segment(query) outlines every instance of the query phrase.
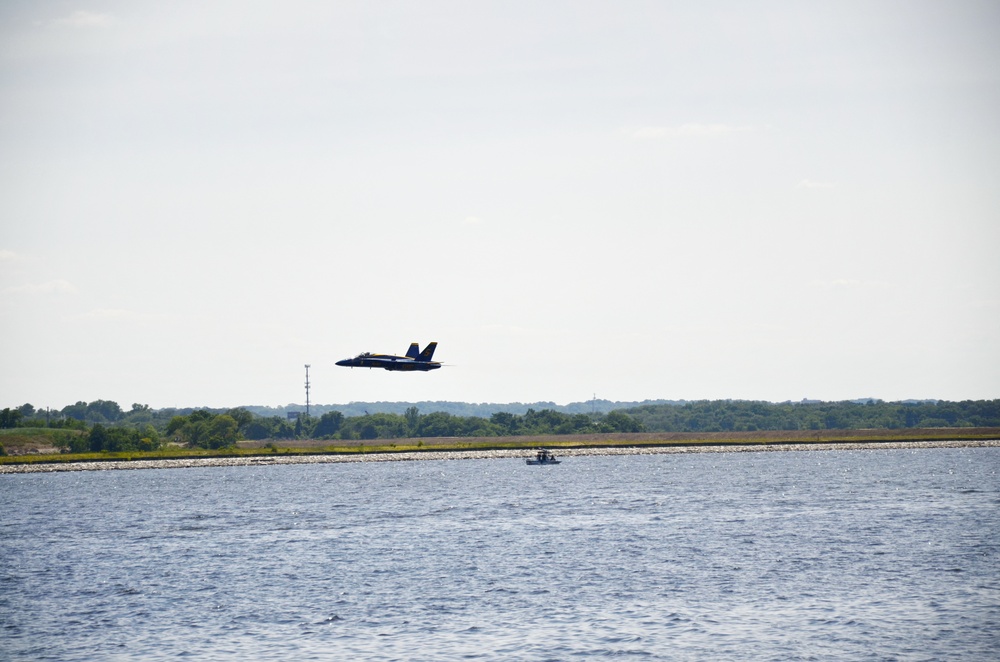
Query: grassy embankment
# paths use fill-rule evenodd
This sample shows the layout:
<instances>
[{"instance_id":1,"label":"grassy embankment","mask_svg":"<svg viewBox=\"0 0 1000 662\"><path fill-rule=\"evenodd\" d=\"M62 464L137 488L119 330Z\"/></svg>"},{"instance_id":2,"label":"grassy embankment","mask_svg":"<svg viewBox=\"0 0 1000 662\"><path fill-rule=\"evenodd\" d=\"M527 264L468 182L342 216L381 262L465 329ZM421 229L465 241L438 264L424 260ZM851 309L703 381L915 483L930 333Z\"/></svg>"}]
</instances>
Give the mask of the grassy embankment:
<instances>
[{"instance_id":1,"label":"grassy embankment","mask_svg":"<svg viewBox=\"0 0 1000 662\"><path fill-rule=\"evenodd\" d=\"M12 429L0 429L0 443L4 448L7 454L16 456L26 453L36 453L48 451L57 452L59 448L68 446L70 441L77 438L85 433L78 430L53 428L14 428ZM0 460L9 459L1 456Z\"/></svg>"},{"instance_id":2,"label":"grassy embankment","mask_svg":"<svg viewBox=\"0 0 1000 662\"><path fill-rule=\"evenodd\" d=\"M723 446L750 445L906 442L911 441L951 441L1000 439L1000 428L957 428L870 430L774 431L716 433L652 433L450 438L419 438L355 441L325 440L287 440L271 442L241 442L237 447L212 450L172 446L156 451L142 451L83 453L62 453L56 449L66 444L78 431L29 428L0 431L0 439L10 455L0 458L0 464L26 464L95 461L107 461L285 455L395 453L399 452L531 449L541 446L558 449L616 447Z\"/></svg>"}]
</instances>

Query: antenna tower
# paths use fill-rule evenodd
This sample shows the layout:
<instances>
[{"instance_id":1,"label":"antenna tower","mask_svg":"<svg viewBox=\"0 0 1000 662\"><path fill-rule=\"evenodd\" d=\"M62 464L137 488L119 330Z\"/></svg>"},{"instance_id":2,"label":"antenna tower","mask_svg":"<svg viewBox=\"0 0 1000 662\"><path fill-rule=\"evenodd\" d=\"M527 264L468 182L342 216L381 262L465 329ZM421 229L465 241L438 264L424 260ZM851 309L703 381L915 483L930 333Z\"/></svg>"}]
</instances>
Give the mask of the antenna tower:
<instances>
[{"instance_id":1,"label":"antenna tower","mask_svg":"<svg viewBox=\"0 0 1000 662\"><path fill-rule=\"evenodd\" d=\"M306 378L305 382L306 400L306 412L307 418L309 417L310 407L309 390L310 392L309 372L310 364L305 364L305 368Z\"/></svg>"}]
</instances>

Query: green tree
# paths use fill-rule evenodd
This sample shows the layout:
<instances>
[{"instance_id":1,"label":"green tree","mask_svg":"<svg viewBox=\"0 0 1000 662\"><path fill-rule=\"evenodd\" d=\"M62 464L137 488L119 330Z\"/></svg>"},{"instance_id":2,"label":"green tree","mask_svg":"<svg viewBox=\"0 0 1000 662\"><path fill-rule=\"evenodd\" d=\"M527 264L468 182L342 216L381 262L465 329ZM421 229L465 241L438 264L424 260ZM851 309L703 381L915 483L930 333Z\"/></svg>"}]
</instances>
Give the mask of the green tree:
<instances>
[{"instance_id":1,"label":"green tree","mask_svg":"<svg viewBox=\"0 0 1000 662\"><path fill-rule=\"evenodd\" d=\"M287 420L280 417L272 417L272 427L271 438L278 439L290 439L294 438L294 430Z\"/></svg>"},{"instance_id":2,"label":"green tree","mask_svg":"<svg viewBox=\"0 0 1000 662\"><path fill-rule=\"evenodd\" d=\"M71 437L69 441L69 448L71 453L84 453L90 451L90 444L89 435L79 434Z\"/></svg>"},{"instance_id":3,"label":"green tree","mask_svg":"<svg viewBox=\"0 0 1000 662\"><path fill-rule=\"evenodd\" d=\"M247 439L254 440L261 440L271 438L272 434L271 426L269 426L264 420L255 420L248 425L244 435Z\"/></svg>"},{"instance_id":4,"label":"green tree","mask_svg":"<svg viewBox=\"0 0 1000 662\"><path fill-rule=\"evenodd\" d=\"M237 425L240 430L245 430L253 420L254 418L253 414L246 409L241 407L228 410L226 414L232 417L236 421Z\"/></svg>"},{"instance_id":5,"label":"green tree","mask_svg":"<svg viewBox=\"0 0 1000 662\"><path fill-rule=\"evenodd\" d=\"M407 436L407 424L403 415L383 413L346 418L338 435L341 439L374 439L399 438Z\"/></svg>"},{"instance_id":6,"label":"green tree","mask_svg":"<svg viewBox=\"0 0 1000 662\"><path fill-rule=\"evenodd\" d=\"M106 400L95 400L87 405L86 412L86 420L99 421L116 422L122 418L123 413L117 402Z\"/></svg>"},{"instance_id":7,"label":"green tree","mask_svg":"<svg viewBox=\"0 0 1000 662\"><path fill-rule=\"evenodd\" d=\"M456 436L457 425L456 424L456 418L444 412L432 412L426 415L421 416L417 436L422 437L443 437Z\"/></svg>"},{"instance_id":8,"label":"green tree","mask_svg":"<svg viewBox=\"0 0 1000 662\"><path fill-rule=\"evenodd\" d=\"M344 421L344 417L342 413L338 411L330 411L322 415L313 431L313 436L320 438L329 438L338 433Z\"/></svg>"},{"instance_id":9,"label":"green tree","mask_svg":"<svg viewBox=\"0 0 1000 662\"><path fill-rule=\"evenodd\" d=\"M236 420L231 416L227 414L222 414L217 416L208 424L207 437L207 443L209 448L216 449L234 445L238 439L238 433L239 427Z\"/></svg>"},{"instance_id":10,"label":"green tree","mask_svg":"<svg viewBox=\"0 0 1000 662\"><path fill-rule=\"evenodd\" d=\"M60 412L63 416L81 421L86 420L87 408L87 403L83 401L78 401L73 405L69 405L63 408Z\"/></svg>"},{"instance_id":11,"label":"green tree","mask_svg":"<svg viewBox=\"0 0 1000 662\"><path fill-rule=\"evenodd\" d=\"M490 420L475 416L459 417L458 436L469 436L484 437L499 436L502 432Z\"/></svg>"},{"instance_id":12,"label":"green tree","mask_svg":"<svg viewBox=\"0 0 1000 662\"><path fill-rule=\"evenodd\" d=\"M108 439L107 429L102 425L98 423L93 426L88 436L88 441L90 452L98 452L105 450Z\"/></svg>"},{"instance_id":13,"label":"green tree","mask_svg":"<svg viewBox=\"0 0 1000 662\"><path fill-rule=\"evenodd\" d=\"M514 414L507 412L497 412L491 415L490 422L499 429L499 433L503 435L517 435L520 427L520 417Z\"/></svg>"},{"instance_id":14,"label":"green tree","mask_svg":"<svg viewBox=\"0 0 1000 662\"><path fill-rule=\"evenodd\" d=\"M570 421L570 417L566 414L550 409L546 409L539 411L530 408L525 414L523 418L523 423L524 431L529 434L552 434L563 425Z\"/></svg>"},{"instance_id":15,"label":"green tree","mask_svg":"<svg viewBox=\"0 0 1000 662\"><path fill-rule=\"evenodd\" d=\"M166 428L166 434L169 436L176 436L180 431L188 422L187 417L178 415L171 418Z\"/></svg>"},{"instance_id":16,"label":"green tree","mask_svg":"<svg viewBox=\"0 0 1000 662\"><path fill-rule=\"evenodd\" d=\"M0 429L9 429L18 427L22 417L21 412L15 409L5 408L0 413Z\"/></svg>"},{"instance_id":17,"label":"green tree","mask_svg":"<svg viewBox=\"0 0 1000 662\"><path fill-rule=\"evenodd\" d=\"M214 415L213 413L207 410L203 409L199 409L191 412L186 418L191 422L201 422L210 420Z\"/></svg>"},{"instance_id":18,"label":"green tree","mask_svg":"<svg viewBox=\"0 0 1000 662\"><path fill-rule=\"evenodd\" d=\"M130 451L139 449L139 434L137 430L118 426L107 429L103 449L108 451L115 452Z\"/></svg>"},{"instance_id":19,"label":"green tree","mask_svg":"<svg viewBox=\"0 0 1000 662\"><path fill-rule=\"evenodd\" d=\"M138 431L139 441L138 450L155 450L161 447L160 435L152 424L144 424Z\"/></svg>"},{"instance_id":20,"label":"green tree","mask_svg":"<svg viewBox=\"0 0 1000 662\"><path fill-rule=\"evenodd\" d=\"M615 432L641 432L643 428L641 424L626 413L617 410L608 413L605 417L603 423Z\"/></svg>"},{"instance_id":21,"label":"green tree","mask_svg":"<svg viewBox=\"0 0 1000 662\"><path fill-rule=\"evenodd\" d=\"M413 435L418 430L420 417L418 407L410 407L406 409L404 416L407 426L408 434Z\"/></svg>"}]
</instances>

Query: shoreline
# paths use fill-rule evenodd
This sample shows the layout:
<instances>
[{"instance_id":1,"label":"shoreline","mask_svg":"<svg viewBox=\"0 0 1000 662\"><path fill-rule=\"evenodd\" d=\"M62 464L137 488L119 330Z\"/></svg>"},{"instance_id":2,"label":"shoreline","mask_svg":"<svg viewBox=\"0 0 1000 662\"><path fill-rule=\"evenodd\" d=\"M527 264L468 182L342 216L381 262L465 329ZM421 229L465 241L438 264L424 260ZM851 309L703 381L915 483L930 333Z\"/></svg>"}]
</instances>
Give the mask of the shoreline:
<instances>
[{"instance_id":1,"label":"shoreline","mask_svg":"<svg viewBox=\"0 0 1000 662\"><path fill-rule=\"evenodd\" d=\"M490 459L523 459L533 456L534 451L527 449L506 449L502 450L477 450L378 452L346 455L318 454L314 455L233 457L95 461L42 464L21 464L0 465L0 474L50 473L55 472L160 469L203 467L257 466L364 462L386 462L436 460ZM595 447L558 449L557 454L561 457L701 453L764 452L890 450L947 448L969 448L1000 447L1000 439L974 440L782 443L724 445L670 446Z\"/></svg>"}]
</instances>

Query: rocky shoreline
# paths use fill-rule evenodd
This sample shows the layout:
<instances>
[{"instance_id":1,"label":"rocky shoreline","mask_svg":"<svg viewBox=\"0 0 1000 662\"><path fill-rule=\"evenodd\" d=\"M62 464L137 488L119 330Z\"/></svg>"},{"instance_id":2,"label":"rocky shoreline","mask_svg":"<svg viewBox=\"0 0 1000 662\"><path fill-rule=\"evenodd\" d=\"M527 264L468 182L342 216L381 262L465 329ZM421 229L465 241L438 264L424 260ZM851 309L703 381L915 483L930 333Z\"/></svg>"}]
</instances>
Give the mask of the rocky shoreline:
<instances>
[{"instance_id":1,"label":"rocky shoreline","mask_svg":"<svg viewBox=\"0 0 1000 662\"><path fill-rule=\"evenodd\" d=\"M371 453L344 455L284 455L235 457L166 459L121 461L100 461L13 465L0 465L0 474L153 469L201 467L256 466L357 462L385 462L400 461L527 458L534 454L528 449L511 450L426 451L389 453ZM717 453L746 452L864 450L1000 447L1000 439L991 440L918 441L813 443L675 446L615 447L595 447L557 450L560 457L669 454L682 453Z\"/></svg>"}]
</instances>

